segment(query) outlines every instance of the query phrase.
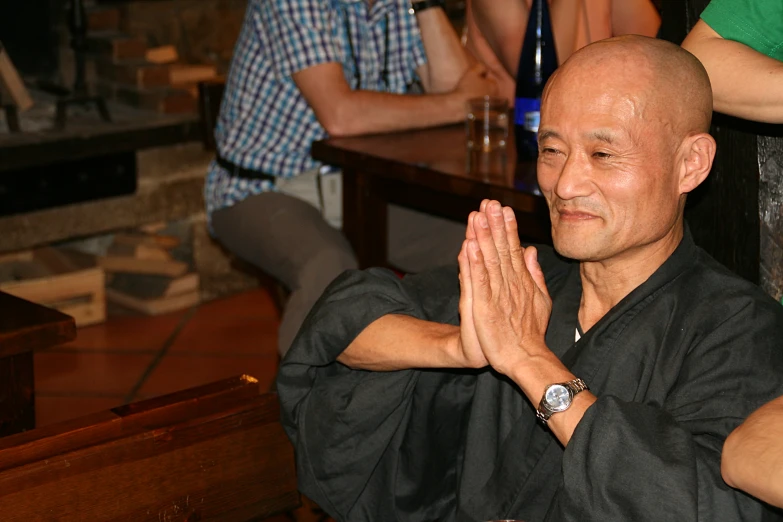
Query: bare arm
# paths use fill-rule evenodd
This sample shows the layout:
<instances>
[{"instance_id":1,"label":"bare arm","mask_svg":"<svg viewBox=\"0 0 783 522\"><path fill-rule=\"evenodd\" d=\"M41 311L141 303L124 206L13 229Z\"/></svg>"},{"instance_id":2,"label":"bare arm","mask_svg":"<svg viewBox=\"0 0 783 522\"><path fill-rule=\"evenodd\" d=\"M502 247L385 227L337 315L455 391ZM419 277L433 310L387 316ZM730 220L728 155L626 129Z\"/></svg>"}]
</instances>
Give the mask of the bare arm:
<instances>
[{"instance_id":1,"label":"bare arm","mask_svg":"<svg viewBox=\"0 0 783 522\"><path fill-rule=\"evenodd\" d=\"M422 40L427 58L427 64L418 71L427 93L441 93L448 92L454 89L473 61L460 42L455 30L442 8L430 8L416 14Z\"/></svg>"},{"instance_id":2,"label":"bare arm","mask_svg":"<svg viewBox=\"0 0 783 522\"><path fill-rule=\"evenodd\" d=\"M753 413L736 429L727 438L723 448L721 464L722 477L728 485L742 490L770 504L783 508L783 437L783 396L761 407Z\"/></svg>"},{"instance_id":3,"label":"bare arm","mask_svg":"<svg viewBox=\"0 0 783 522\"><path fill-rule=\"evenodd\" d=\"M692 53L702 62L708 73L712 84L715 110L721 112L747 119L771 123L783 123L783 63L767 56L739 42L724 39L703 21L699 20L681 45Z\"/></svg>"},{"instance_id":4,"label":"bare arm","mask_svg":"<svg viewBox=\"0 0 783 522\"><path fill-rule=\"evenodd\" d=\"M661 21L660 16L650 0L612 0L612 27L613 35L617 36L627 34L636 34L652 37L656 37Z\"/></svg>"},{"instance_id":5,"label":"bare arm","mask_svg":"<svg viewBox=\"0 0 783 522\"><path fill-rule=\"evenodd\" d=\"M483 68L477 64L470 68L453 91L441 94L415 95L404 95L363 90L352 91L344 77L342 66L338 63L330 62L309 67L293 74L293 80L315 113L319 121L331 136L346 136L379 133L441 125L462 121L465 116L465 102L470 98L494 93L494 83L482 76Z\"/></svg>"},{"instance_id":6,"label":"bare arm","mask_svg":"<svg viewBox=\"0 0 783 522\"><path fill-rule=\"evenodd\" d=\"M650 0L606 0L607 3L594 0L550 0L549 4L553 31L560 64L577 49L586 44L612 35L633 34L655 36L660 25L660 17ZM510 74L515 77L529 14L530 0L473 0L471 8L477 24L490 46ZM584 35L585 16L589 17L590 32Z\"/></svg>"},{"instance_id":7,"label":"bare arm","mask_svg":"<svg viewBox=\"0 0 783 522\"><path fill-rule=\"evenodd\" d=\"M471 9L477 25L490 47L508 72L515 78L529 13L528 3L524 0L472 0Z\"/></svg>"},{"instance_id":8,"label":"bare arm","mask_svg":"<svg viewBox=\"0 0 783 522\"><path fill-rule=\"evenodd\" d=\"M342 353L336 360L352 368L379 371L389 371L416 368L456 368L465 366L458 354L457 341L460 327L430 322L403 315L386 315L370 324Z\"/></svg>"}]
</instances>

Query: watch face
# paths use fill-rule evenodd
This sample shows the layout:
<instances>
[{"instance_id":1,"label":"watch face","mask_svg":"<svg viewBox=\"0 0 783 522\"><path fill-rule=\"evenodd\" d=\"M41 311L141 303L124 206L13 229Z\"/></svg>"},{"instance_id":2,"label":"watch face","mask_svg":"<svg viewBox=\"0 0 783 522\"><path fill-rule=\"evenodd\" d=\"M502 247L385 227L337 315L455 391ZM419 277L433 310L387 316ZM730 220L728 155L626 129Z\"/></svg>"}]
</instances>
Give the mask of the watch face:
<instances>
[{"instance_id":1,"label":"watch face","mask_svg":"<svg viewBox=\"0 0 783 522\"><path fill-rule=\"evenodd\" d=\"M554 412L561 412L567 409L570 405L572 401L571 391L566 387L559 384L550 386L546 391L545 398L546 407Z\"/></svg>"}]
</instances>

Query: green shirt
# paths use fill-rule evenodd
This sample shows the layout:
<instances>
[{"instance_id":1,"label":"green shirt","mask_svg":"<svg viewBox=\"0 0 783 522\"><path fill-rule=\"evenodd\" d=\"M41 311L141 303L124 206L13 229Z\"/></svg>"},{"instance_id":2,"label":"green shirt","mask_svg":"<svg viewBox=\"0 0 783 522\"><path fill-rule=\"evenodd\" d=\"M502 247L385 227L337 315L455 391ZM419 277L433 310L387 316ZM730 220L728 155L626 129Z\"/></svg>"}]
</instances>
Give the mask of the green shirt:
<instances>
[{"instance_id":1,"label":"green shirt","mask_svg":"<svg viewBox=\"0 0 783 522\"><path fill-rule=\"evenodd\" d=\"M702 13L700 18L724 39L740 42L772 58L783 61L783 0L712 0Z\"/></svg>"}]
</instances>

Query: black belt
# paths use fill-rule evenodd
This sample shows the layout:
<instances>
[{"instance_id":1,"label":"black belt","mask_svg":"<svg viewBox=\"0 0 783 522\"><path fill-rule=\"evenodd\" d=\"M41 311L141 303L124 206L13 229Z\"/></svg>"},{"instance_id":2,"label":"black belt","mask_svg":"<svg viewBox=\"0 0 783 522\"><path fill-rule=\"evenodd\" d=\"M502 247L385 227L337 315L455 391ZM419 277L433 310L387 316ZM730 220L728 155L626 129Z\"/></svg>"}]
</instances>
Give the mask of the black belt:
<instances>
[{"instance_id":1,"label":"black belt","mask_svg":"<svg viewBox=\"0 0 783 522\"><path fill-rule=\"evenodd\" d=\"M274 184L278 180L276 176L258 171L242 167L227 160L218 155L216 158L216 163L224 169L228 171L232 176L248 179L254 179L268 181Z\"/></svg>"}]
</instances>

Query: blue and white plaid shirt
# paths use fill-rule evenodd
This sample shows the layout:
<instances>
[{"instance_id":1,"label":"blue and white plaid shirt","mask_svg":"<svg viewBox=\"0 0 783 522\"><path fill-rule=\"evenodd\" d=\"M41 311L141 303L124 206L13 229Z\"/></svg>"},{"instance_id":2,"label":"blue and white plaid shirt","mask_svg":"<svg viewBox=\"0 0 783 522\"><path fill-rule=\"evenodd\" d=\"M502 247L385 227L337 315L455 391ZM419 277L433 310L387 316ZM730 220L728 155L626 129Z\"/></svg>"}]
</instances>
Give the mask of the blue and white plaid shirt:
<instances>
[{"instance_id":1,"label":"blue and white plaid shirt","mask_svg":"<svg viewBox=\"0 0 783 522\"><path fill-rule=\"evenodd\" d=\"M292 73L323 63L337 62L342 64L346 80L353 89L405 93L417 79L415 70L427 61L415 16L409 12L410 0L375 0L370 11L365 0L249 0L245 20L236 45L215 134L218 151L223 158L242 167L288 179L320 165L310 157L311 143L328 136L292 79ZM248 196L275 189L271 182L234 177L213 161L207 175L205 197L208 214L241 201Z\"/></svg>"}]
</instances>

